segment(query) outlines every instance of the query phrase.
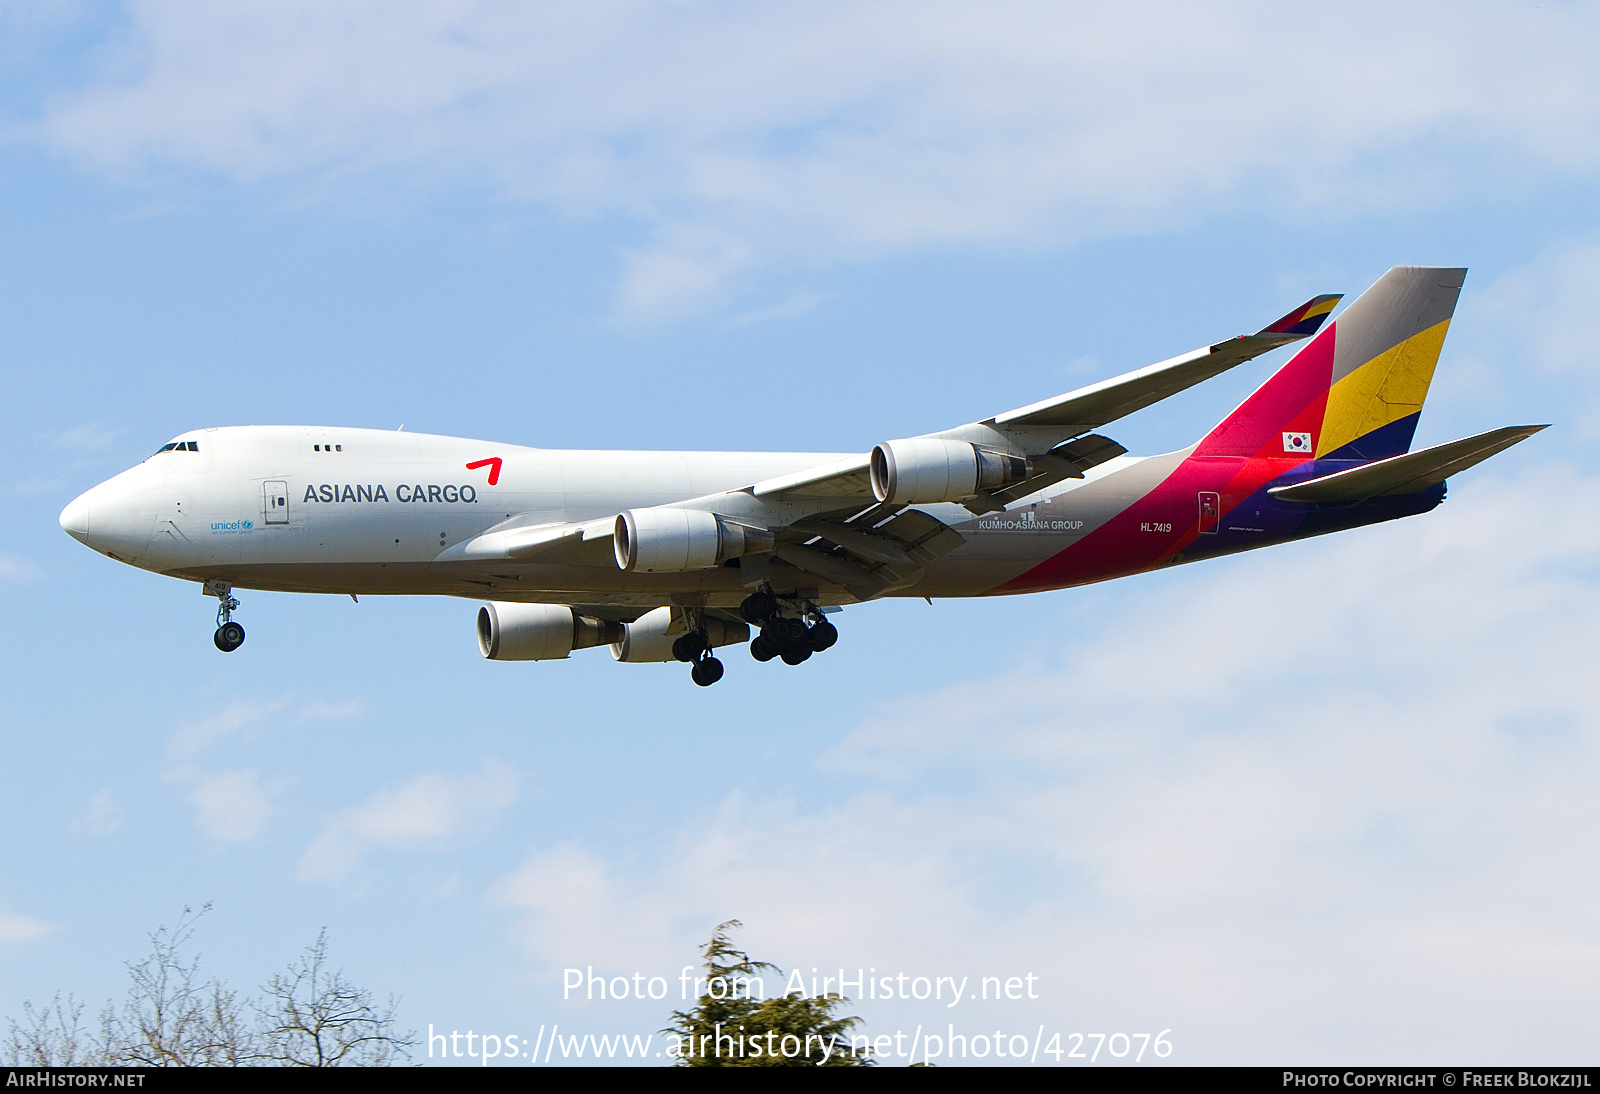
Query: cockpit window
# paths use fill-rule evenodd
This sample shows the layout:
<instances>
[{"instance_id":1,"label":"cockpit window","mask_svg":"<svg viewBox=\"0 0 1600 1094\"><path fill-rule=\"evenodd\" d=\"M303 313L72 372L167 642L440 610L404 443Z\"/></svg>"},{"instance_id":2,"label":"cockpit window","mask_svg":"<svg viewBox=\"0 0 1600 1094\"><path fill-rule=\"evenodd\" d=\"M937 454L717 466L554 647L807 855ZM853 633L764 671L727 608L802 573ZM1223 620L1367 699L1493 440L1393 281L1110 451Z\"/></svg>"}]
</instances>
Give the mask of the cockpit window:
<instances>
[{"instance_id":1,"label":"cockpit window","mask_svg":"<svg viewBox=\"0 0 1600 1094\"><path fill-rule=\"evenodd\" d=\"M157 455L171 451L178 451L199 452L198 442L193 440L185 442L170 442L164 445L152 455Z\"/></svg>"}]
</instances>

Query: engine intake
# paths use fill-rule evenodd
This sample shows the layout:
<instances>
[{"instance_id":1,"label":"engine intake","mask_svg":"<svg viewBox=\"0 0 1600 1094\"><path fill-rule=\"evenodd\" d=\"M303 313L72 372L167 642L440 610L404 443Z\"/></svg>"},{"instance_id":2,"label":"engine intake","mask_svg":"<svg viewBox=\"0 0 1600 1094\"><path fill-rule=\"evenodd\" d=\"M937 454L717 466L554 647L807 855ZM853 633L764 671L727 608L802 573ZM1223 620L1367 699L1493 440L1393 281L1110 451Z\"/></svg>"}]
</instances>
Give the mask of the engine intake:
<instances>
[{"instance_id":1,"label":"engine intake","mask_svg":"<svg viewBox=\"0 0 1600 1094\"><path fill-rule=\"evenodd\" d=\"M621 570L645 573L677 572L714 567L730 559L771 550L775 539L771 532L739 524L705 511L666 507L626 510L616 518L614 545L616 561Z\"/></svg>"},{"instance_id":2,"label":"engine intake","mask_svg":"<svg viewBox=\"0 0 1600 1094\"><path fill-rule=\"evenodd\" d=\"M477 620L478 643L484 658L496 660L528 660L565 659L573 649L589 648L622 640L624 636L623 624L581 615L564 605L492 602L479 609Z\"/></svg>"},{"instance_id":3,"label":"engine intake","mask_svg":"<svg viewBox=\"0 0 1600 1094\"><path fill-rule=\"evenodd\" d=\"M905 504L926 504L967 500L983 491L1003 488L1026 479L1033 472L1029 462L1021 457L980 447L964 442L933 438L915 438L885 442L874 447L870 459L870 477L874 495L878 501Z\"/></svg>"}]
</instances>

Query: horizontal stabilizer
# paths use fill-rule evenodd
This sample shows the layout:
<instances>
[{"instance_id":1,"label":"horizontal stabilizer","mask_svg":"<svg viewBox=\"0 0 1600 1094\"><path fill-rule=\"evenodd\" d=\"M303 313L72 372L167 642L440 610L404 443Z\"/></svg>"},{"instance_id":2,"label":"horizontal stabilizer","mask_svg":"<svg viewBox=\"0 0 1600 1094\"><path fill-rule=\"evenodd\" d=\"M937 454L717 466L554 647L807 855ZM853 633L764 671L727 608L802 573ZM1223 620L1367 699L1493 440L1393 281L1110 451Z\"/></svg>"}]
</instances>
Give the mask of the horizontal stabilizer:
<instances>
[{"instance_id":1,"label":"horizontal stabilizer","mask_svg":"<svg viewBox=\"0 0 1600 1094\"><path fill-rule=\"evenodd\" d=\"M1423 450L1389 458L1299 483L1272 488L1267 493L1281 501L1318 503L1353 503L1377 497L1416 493L1435 485L1544 429L1546 424L1504 427Z\"/></svg>"}]
</instances>

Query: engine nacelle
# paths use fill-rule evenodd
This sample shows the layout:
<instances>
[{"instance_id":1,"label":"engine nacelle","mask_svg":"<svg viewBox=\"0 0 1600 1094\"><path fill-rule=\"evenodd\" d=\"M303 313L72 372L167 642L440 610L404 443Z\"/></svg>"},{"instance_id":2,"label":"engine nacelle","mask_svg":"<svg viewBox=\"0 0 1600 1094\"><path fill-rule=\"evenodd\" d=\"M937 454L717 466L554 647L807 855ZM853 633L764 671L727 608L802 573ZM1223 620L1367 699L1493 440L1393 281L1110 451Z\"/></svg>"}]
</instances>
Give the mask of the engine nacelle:
<instances>
[{"instance_id":1,"label":"engine nacelle","mask_svg":"<svg viewBox=\"0 0 1600 1094\"><path fill-rule=\"evenodd\" d=\"M617 564L622 570L646 573L677 572L714 567L730 559L757 552L771 550L775 536L766 530L748 527L704 511L667 507L654 507L623 512L615 520L614 547Z\"/></svg>"},{"instance_id":2,"label":"engine nacelle","mask_svg":"<svg viewBox=\"0 0 1600 1094\"><path fill-rule=\"evenodd\" d=\"M874 494L878 501L905 504L926 504L962 501L976 496L980 491L999 489L1026 479L1032 471L1028 461L1020 457L979 447L966 442L932 438L914 438L885 442L874 447L870 459L870 478Z\"/></svg>"},{"instance_id":3,"label":"engine nacelle","mask_svg":"<svg viewBox=\"0 0 1600 1094\"><path fill-rule=\"evenodd\" d=\"M499 660L529 660L564 659L574 650L615 642L623 638L623 624L581 615L568 606L558 605L498 602L481 607L477 619L478 643L484 658Z\"/></svg>"},{"instance_id":4,"label":"engine nacelle","mask_svg":"<svg viewBox=\"0 0 1600 1094\"><path fill-rule=\"evenodd\" d=\"M661 662L674 660L672 646L682 631L669 636L666 632L672 620L672 608L659 606L632 623L624 624L621 638L612 642L611 648L615 660L625 662ZM739 644L749 640L749 625L708 616L703 621L711 647Z\"/></svg>"}]
</instances>

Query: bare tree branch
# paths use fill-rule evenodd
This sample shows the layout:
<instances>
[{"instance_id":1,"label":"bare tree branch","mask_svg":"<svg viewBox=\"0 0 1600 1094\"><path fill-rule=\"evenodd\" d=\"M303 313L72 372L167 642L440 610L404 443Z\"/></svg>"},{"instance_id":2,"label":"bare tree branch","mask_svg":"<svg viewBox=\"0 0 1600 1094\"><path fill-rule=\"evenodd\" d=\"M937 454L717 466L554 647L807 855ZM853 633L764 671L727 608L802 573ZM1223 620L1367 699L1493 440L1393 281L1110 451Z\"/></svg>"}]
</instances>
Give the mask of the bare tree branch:
<instances>
[{"instance_id":1,"label":"bare tree branch","mask_svg":"<svg viewBox=\"0 0 1600 1094\"><path fill-rule=\"evenodd\" d=\"M392 998L380 1010L370 992L354 985L340 971L329 969L326 930L298 961L269 981L260 1000L243 1000L222 982L201 980L199 956L187 960L183 954L209 904L196 912L186 907L173 928L161 927L150 935L151 951L142 961L126 964L131 985L120 1008L108 1002L100 1015L98 1035L83 1027L84 1004L58 993L43 1010L24 1002L22 1023L8 1018L7 1052L13 1064L40 1066L388 1066L417 1043L414 1033L394 1033L396 1002Z\"/></svg>"},{"instance_id":2,"label":"bare tree branch","mask_svg":"<svg viewBox=\"0 0 1600 1094\"><path fill-rule=\"evenodd\" d=\"M103 1056L93 1038L82 1026L83 1004L69 995L64 1001L58 992L48 1006L39 1011L30 1001L23 1004L23 1024L8 1018L8 1055L14 1064L26 1066L59 1066L66 1067L103 1066Z\"/></svg>"},{"instance_id":3,"label":"bare tree branch","mask_svg":"<svg viewBox=\"0 0 1600 1094\"><path fill-rule=\"evenodd\" d=\"M306 954L285 973L276 975L264 988L265 1001L274 1009L260 1013L270 1059L287 1066L389 1066L417 1042L413 1034L393 1034L395 1003L392 999L379 1011L370 992L352 985L340 971L327 968L327 941L324 929Z\"/></svg>"}]
</instances>

